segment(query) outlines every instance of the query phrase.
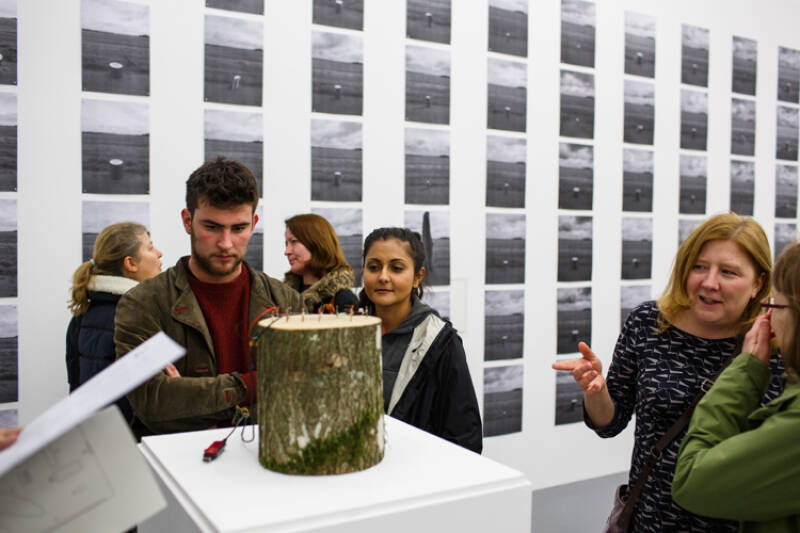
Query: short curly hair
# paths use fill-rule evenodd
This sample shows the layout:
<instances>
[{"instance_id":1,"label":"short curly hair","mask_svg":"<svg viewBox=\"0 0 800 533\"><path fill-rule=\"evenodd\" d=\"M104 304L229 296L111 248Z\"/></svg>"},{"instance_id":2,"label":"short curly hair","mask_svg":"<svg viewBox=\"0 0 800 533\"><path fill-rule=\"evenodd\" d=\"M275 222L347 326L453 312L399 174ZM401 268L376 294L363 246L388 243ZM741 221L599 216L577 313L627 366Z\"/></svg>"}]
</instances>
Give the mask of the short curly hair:
<instances>
[{"instance_id":1,"label":"short curly hair","mask_svg":"<svg viewBox=\"0 0 800 533\"><path fill-rule=\"evenodd\" d=\"M254 213L259 199L258 185L255 176L249 168L240 162L220 156L214 161L207 161L192 173L186 183L186 207L192 215L199 204L204 203L217 208L229 208L244 204L250 204Z\"/></svg>"}]
</instances>

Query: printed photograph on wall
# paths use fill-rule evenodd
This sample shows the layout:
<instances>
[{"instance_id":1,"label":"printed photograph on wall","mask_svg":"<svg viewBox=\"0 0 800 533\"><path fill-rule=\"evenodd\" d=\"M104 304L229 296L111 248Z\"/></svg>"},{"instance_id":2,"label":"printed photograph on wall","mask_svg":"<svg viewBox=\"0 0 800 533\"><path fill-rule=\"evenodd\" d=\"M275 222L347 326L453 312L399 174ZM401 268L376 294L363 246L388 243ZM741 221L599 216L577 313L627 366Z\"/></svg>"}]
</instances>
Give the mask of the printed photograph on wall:
<instances>
[{"instance_id":1,"label":"printed photograph on wall","mask_svg":"<svg viewBox=\"0 0 800 533\"><path fill-rule=\"evenodd\" d=\"M623 153L623 211L646 212L652 211L653 199L653 151L624 148Z\"/></svg>"},{"instance_id":2,"label":"printed photograph on wall","mask_svg":"<svg viewBox=\"0 0 800 533\"><path fill-rule=\"evenodd\" d=\"M437 311L441 317L447 320L450 320L450 292L447 290L436 290L432 287L425 287L422 299L423 302ZM457 329L460 325L456 325Z\"/></svg>"},{"instance_id":3,"label":"printed photograph on wall","mask_svg":"<svg viewBox=\"0 0 800 533\"><path fill-rule=\"evenodd\" d=\"M18 409L4 409L0 411L0 427L15 427L19 425L18 418Z\"/></svg>"},{"instance_id":4,"label":"printed photograph on wall","mask_svg":"<svg viewBox=\"0 0 800 533\"><path fill-rule=\"evenodd\" d=\"M781 160L798 161L798 133L799 119L798 109L779 105L777 107L777 130L776 153L776 158Z\"/></svg>"},{"instance_id":5,"label":"printed photograph on wall","mask_svg":"<svg viewBox=\"0 0 800 533\"><path fill-rule=\"evenodd\" d=\"M409 38L442 43L450 43L451 25L451 0L407 0L407 10L406 31Z\"/></svg>"},{"instance_id":6,"label":"printed photograph on wall","mask_svg":"<svg viewBox=\"0 0 800 533\"><path fill-rule=\"evenodd\" d=\"M204 101L244 105L262 106L263 50L263 23L257 20L211 15L205 15Z\"/></svg>"},{"instance_id":7,"label":"printed photograph on wall","mask_svg":"<svg viewBox=\"0 0 800 533\"><path fill-rule=\"evenodd\" d=\"M116 0L82 0L81 7L82 63L82 87L84 91L139 95L149 95L149 6Z\"/></svg>"},{"instance_id":8,"label":"printed photograph on wall","mask_svg":"<svg viewBox=\"0 0 800 533\"><path fill-rule=\"evenodd\" d=\"M679 210L680 214L705 214L706 210L707 182L707 161L705 156L700 156L684 154L680 154L680 177Z\"/></svg>"},{"instance_id":9,"label":"printed photograph on wall","mask_svg":"<svg viewBox=\"0 0 800 533\"><path fill-rule=\"evenodd\" d=\"M739 155L754 156L755 136L756 115L755 101L735 98L731 99L731 154Z\"/></svg>"},{"instance_id":10,"label":"printed photograph on wall","mask_svg":"<svg viewBox=\"0 0 800 533\"><path fill-rule=\"evenodd\" d=\"M560 136L586 138L591 139L594 135L594 111L595 97L594 78L592 74L561 70L560 81Z\"/></svg>"},{"instance_id":11,"label":"printed photograph on wall","mask_svg":"<svg viewBox=\"0 0 800 533\"><path fill-rule=\"evenodd\" d=\"M579 422L583 422L583 401L584 393L580 386L576 383L570 371L556 371L556 393L555 426Z\"/></svg>"},{"instance_id":12,"label":"printed photograph on wall","mask_svg":"<svg viewBox=\"0 0 800 533\"><path fill-rule=\"evenodd\" d=\"M263 270L264 242L264 231L263 204L260 202L256 209L256 213L259 218L259 223L257 223L249 241L247 250L244 259L250 266L257 270Z\"/></svg>"},{"instance_id":13,"label":"printed photograph on wall","mask_svg":"<svg viewBox=\"0 0 800 533\"><path fill-rule=\"evenodd\" d=\"M630 313L634 308L643 303L652 299L651 293L652 287L649 285L622 285L620 291L621 324L625 323Z\"/></svg>"},{"instance_id":14,"label":"printed photograph on wall","mask_svg":"<svg viewBox=\"0 0 800 533\"><path fill-rule=\"evenodd\" d=\"M778 47L778 87L777 96L778 100L795 104L800 103L800 50L793 49L782 47Z\"/></svg>"},{"instance_id":15,"label":"printed photograph on wall","mask_svg":"<svg viewBox=\"0 0 800 533\"><path fill-rule=\"evenodd\" d=\"M87 261L92 257L95 240L102 229L114 223L126 221L135 222L150 228L149 217L149 204L145 202L99 201L86 201L82 202L82 261ZM159 235L152 235L152 239L156 243L160 242Z\"/></svg>"},{"instance_id":16,"label":"printed photograph on wall","mask_svg":"<svg viewBox=\"0 0 800 533\"><path fill-rule=\"evenodd\" d=\"M0 297L17 297L18 263L18 243L17 220L17 199L0 199Z\"/></svg>"},{"instance_id":17,"label":"printed photograph on wall","mask_svg":"<svg viewBox=\"0 0 800 533\"><path fill-rule=\"evenodd\" d=\"M17 81L17 0L0 0L0 84L16 85Z\"/></svg>"},{"instance_id":18,"label":"printed photograph on wall","mask_svg":"<svg viewBox=\"0 0 800 533\"><path fill-rule=\"evenodd\" d=\"M571 281L590 281L592 276L593 236L592 218L588 216L580 216L560 215L558 230L558 270L557 279L562 282Z\"/></svg>"},{"instance_id":19,"label":"printed photograph on wall","mask_svg":"<svg viewBox=\"0 0 800 533\"><path fill-rule=\"evenodd\" d=\"M487 213L486 218L486 268L485 283L490 284L500 284L525 283L525 214L509 214Z\"/></svg>"},{"instance_id":20,"label":"printed photograph on wall","mask_svg":"<svg viewBox=\"0 0 800 533\"><path fill-rule=\"evenodd\" d=\"M13 93L0 92L0 191L8 192L17 190L17 96Z\"/></svg>"},{"instance_id":21,"label":"printed photograph on wall","mask_svg":"<svg viewBox=\"0 0 800 533\"><path fill-rule=\"evenodd\" d=\"M574 353L578 351L577 345L581 341L585 342L591 346L591 287L568 287L557 289L557 354Z\"/></svg>"},{"instance_id":22,"label":"printed photograph on wall","mask_svg":"<svg viewBox=\"0 0 800 533\"><path fill-rule=\"evenodd\" d=\"M501 291L485 291L485 304L484 357L485 361L519 358L523 358L524 324L524 290L503 290Z\"/></svg>"},{"instance_id":23,"label":"printed photograph on wall","mask_svg":"<svg viewBox=\"0 0 800 533\"><path fill-rule=\"evenodd\" d=\"M442 124L448 124L450 112L450 52L439 48L416 46L406 46L406 76L405 117L407 121L412 121Z\"/></svg>"},{"instance_id":24,"label":"printed photograph on wall","mask_svg":"<svg viewBox=\"0 0 800 533\"><path fill-rule=\"evenodd\" d=\"M354 115L361 115L363 103L363 40L360 35L312 31L312 111L317 112Z\"/></svg>"},{"instance_id":25,"label":"printed photograph on wall","mask_svg":"<svg viewBox=\"0 0 800 533\"><path fill-rule=\"evenodd\" d=\"M681 92L681 117L680 148L685 149L701 150L705 151L707 144L708 102L708 94L704 92L682 89Z\"/></svg>"},{"instance_id":26,"label":"printed photograph on wall","mask_svg":"<svg viewBox=\"0 0 800 533\"><path fill-rule=\"evenodd\" d=\"M250 169L256 177L259 189L259 197L263 194L263 115L259 112L255 113L210 109L204 109L204 149L206 161L214 160L219 156L223 156L229 159L239 161Z\"/></svg>"},{"instance_id":27,"label":"printed photograph on wall","mask_svg":"<svg viewBox=\"0 0 800 533\"><path fill-rule=\"evenodd\" d=\"M487 168L486 205L494 207L525 207L526 159L527 146L525 137L512 137L487 135Z\"/></svg>"},{"instance_id":28,"label":"printed photograph on wall","mask_svg":"<svg viewBox=\"0 0 800 533\"><path fill-rule=\"evenodd\" d=\"M576 65L594 68L596 16L596 3L580 0L562 0L561 5L561 62Z\"/></svg>"},{"instance_id":29,"label":"printed photograph on wall","mask_svg":"<svg viewBox=\"0 0 800 533\"><path fill-rule=\"evenodd\" d=\"M731 160L730 206L730 210L740 215L752 216L754 205L754 193L755 167L753 162Z\"/></svg>"},{"instance_id":30,"label":"printed photograph on wall","mask_svg":"<svg viewBox=\"0 0 800 533\"><path fill-rule=\"evenodd\" d=\"M695 229L704 221L700 218L688 218L686 219L679 219L678 230L678 246L691 234L691 232Z\"/></svg>"},{"instance_id":31,"label":"printed photograph on wall","mask_svg":"<svg viewBox=\"0 0 800 533\"><path fill-rule=\"evenodd\" d=\"M684 84L708 87L709 47L709 31L708 29L687 24L682 24L682 43L681 82Z\"/></svg>"},{"instance_id":32,"label":"printed photograph on wall","mask_svg":"<svg viewBox=\"0 0 800 533\"><path fill-rule=\"evenodd\" d=\"M797 218L798 191L798 166L776 164L775 213L775 217L782 218Z\"/></svg>"},{"instance_id":33,"label":"printed photograph on wall","mask_svg":"<svg viewBox=\"0 0 800 533\"><path fill-rule=\"evenodd\" d=\"M528 39L528 0L489 0L489 24L488 47L489 51L513 55L521 57L527 57Z\"/></svg>"},{"instance_id":34,"label":"printed photograph on wall","mask_svg":"<svg viewBox=\"0 0 800 533\"><path fill-rule=\"evenodd\" d=\"M645 279L651 278L652 264L653 230L653 218L631 217L622 217L622 255L621 276L622 280Z\"/></svg>"},{"instance_id":35,"label":"printed photograph on wall","mask_svg":"<svg viewBox=\"0 0 800 533\"><path fill-rule=\"evenodd\" d=\"M148 107L146 103L89 99L82 99L82 191L86 193L107 194L147 194L149 190L149 130Z\"/></svg>"},{"instance_id":36,"label":"printed photograph on wall","mask_svg":"<svg viewBox=\"0 0 800 533\"><path fill-rule=\"evenodd\" d=\"M426 284L437 286L450 285L450 220L448 211L405 211L404 225L420 234L425 252Z\"/></svg>"},{"instance_id":37,"label":"printed photograph on wall","mask_svg":"<svg viewBox=\"0 0 800 533\"><path fill-rule=\"evenodd\" d=\"M756 95L757 66L757 41L743 37L733 36L732 46L733 50L732 55L732 92L754 96Z\"/></svg>"},{"instance_id":38,"label":"printed photograph on wall","mask_svg":"<svg viewBox=\"0 0 800 533\"><path fill-rule=\"evenodd\" d=\"M485 368L483 388L484 394L484 414L483 429L484 437L489 437L519 432L522 430L523 372L523 364L502 366Z\"/></svg>"},{"instance_id":39,"label":"printed photograph on wall","mask_svg":"<svg viewBox=\"0 0 800 533\"><path fill-rule=\"evenodd\" d=\"M362 124L358 122L320 119L311 119L311 199L317 201L362 201Z\"/></svg>"},{"instance_id":40,"label":"printed photograph on wall","mask_svg":"<svg viewBox=\"0 0 800 533\"><path fill-rule=\"evenodd\" d=\"M17 305L0 305L0 404L18 401L18 324ZM8 427L1 424L0 427Z\"/></svg>"},{"instance_id":41,"label":"printed photograph on wall","mask_svg":"<svg viewBox=\"0 0 800 533\"><path fill-rule=\"evenodd\" d=\"M363 19L364 9L363 0L313 0L313 23L318 24L346 28L356 30L363 30Z\"/></svg>"},{"instance_id":42,"label":"printed photograph on wall","mask_svg":"<svg viewBox=\"0 0 800 533\"><path fill-rule=\"evenodd\" d=\"M505 60L489 57L488 62L488 97L487 128L494 129L524 132L526 128L527 68L525 63L509 60Z\"/></svg>"},{"instance_id":43,"label":"printed photograph on wall","mask_svg":"<svg viewBox=\"0 0 800 533\"><path fill-rule=\"evenodd\" d=\"M559 199L558 208L563 209L572 209L591 210L593 201L593 146L567 143L560 143L559 148Z\"/></svg>"},{"instance_id":44,"label":"printed photograph on wall","mask_svg":"<svg viewBox=\"0 0 800 533\"><path fill-rule=\"evenodd\" d=\"M776 223L774 231L774 260L776 260L785 247L789 244L798 239L797 226L795 223Z\"/></svg>"},{"instance_id":45,"label":"printed photograph on wall","mask_svg":"<svg viewBox=\"0 0 800 533\"><path fill-rule=\"evenodd\" d=\"M406 128L405 133L405 204L414 204L445 205L449 202L449 132L444 130L413 128Z\"/></svg>"},{"instance_id":46,"label":"printed photograph on wall","mask_svg":"<svg viewBox=\"0 0 800 533\"><path fill-rule=\"evenodd\" d=\"M253 14L264 14L264 0L205 0L206 7Z\"/></svg>"},{"instance_id":47,"label":"printed photograph on wall","mask_svg":"<svg viewBox=\"0 0 800 533\"><path fill-rule=\"evenodd\" d=\"M653 145L654 136L655 83L643 82L625 79L624 88L624 129L623 140L627 143Z\"/></svg>"},{"instance_id":48,"label":"printed photograph on wall","mask_svg":"<svg viewBox=\"0 0 800 533\"><path fill-rule=\"evenodd\" d=\"M654 17L636 12L625 12L625 58L624 69L626 74L655 78L655 39L656 23Z\"/></svg>"},{"instance_id":49,"label":"printed photograph on wall","mask_svg":"<svg viewBox=\"0 0 800 533\"><path fill-rule=\"evenodd\" d=\"M354 286L360 286L361 282L363 269L362 250L364 236L363 232L362 213L361 208L312 208L312 212L326 218L334 228L340 242L345 258L354 271L355 279Z\"/></svg>"}]
</instances>

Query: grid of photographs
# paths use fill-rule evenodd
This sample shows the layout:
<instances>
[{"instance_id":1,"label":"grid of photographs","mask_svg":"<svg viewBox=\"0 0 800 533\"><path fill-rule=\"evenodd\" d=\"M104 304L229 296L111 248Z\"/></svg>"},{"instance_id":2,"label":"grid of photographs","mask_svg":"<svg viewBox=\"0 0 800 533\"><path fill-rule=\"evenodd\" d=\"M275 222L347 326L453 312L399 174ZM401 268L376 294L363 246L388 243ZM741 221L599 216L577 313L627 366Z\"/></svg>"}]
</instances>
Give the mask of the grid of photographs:
<instances>
[{"instance_id":1,"label":"grid of photographs","mask_svg":"<svg viewBox=\"0 0 800 533\"><path fill-rule=\"evenodd\" d=\"M730 162L730 210L743 215L752 215L754 209L755 187L755 159L756 107L757 41L737 36L732 36L732 79L730 153L732 158Z\"/></svg>"},{"instance_id":2,"label":"grid of photographs","mask_svg":"<svg viewBox=\"0 0 800 533\"><path fill-rule=\"evenodd\" d=\"M777 120L776 129L775 199L775 231L773 245L773 249L776 259L787 243L798 239L797 227L798 207L798 132L800 120L800 95L797 90L800 83L800 51L780 46L777 50L778 60Z\"/></svg>"}]
</instances>

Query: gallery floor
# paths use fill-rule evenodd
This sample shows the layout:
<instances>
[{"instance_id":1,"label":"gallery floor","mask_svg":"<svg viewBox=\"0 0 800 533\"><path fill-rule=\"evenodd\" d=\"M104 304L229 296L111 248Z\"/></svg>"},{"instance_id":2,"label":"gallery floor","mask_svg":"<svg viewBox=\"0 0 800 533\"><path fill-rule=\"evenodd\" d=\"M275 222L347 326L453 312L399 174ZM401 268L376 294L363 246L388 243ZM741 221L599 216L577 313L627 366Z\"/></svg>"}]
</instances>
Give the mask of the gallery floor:
<instances>
[{"instance_id":1,"label":"gallery floor","mask_svg":"<svg viewBox=\"0 0 800 533\"><path fill-rule=\"evenodd\" d=\"M614 491L619 484L627 480L627 471L605 476L532 492L532 533L580 533L592 531L601 531L610 510Z\"/></svg>"}]
</instances>

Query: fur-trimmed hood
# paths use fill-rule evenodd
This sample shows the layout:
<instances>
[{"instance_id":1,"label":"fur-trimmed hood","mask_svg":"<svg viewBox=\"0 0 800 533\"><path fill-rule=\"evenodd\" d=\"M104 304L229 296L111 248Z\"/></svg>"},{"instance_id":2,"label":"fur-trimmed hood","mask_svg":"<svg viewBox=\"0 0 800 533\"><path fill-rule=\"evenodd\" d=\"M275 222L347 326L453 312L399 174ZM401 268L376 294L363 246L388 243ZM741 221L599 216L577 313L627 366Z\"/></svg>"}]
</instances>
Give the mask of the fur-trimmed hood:
<instances>
[{"instance_id":1,"label":"fur-trimmed hood","mask_svg":"<svg viewBox=\"0 0 800 533\"><path fill-rule=\"evenodd\" d=\"M301 293L303 304L306 309L312 309L321 303L326 303L334 297L338 291L345 289L350 290L354 282L354 274L352 269L343 267L332 271L326 274L318 281ZM302 284L302 277L291 272L287 272L283 281L292 288L299 291Z\"/></svg>"},{"instance_id":2,"label":"fur-trimmed hood","mask_svg":"<svg viewBox=\"0 0 800 533\"><path fill-rule=\"evenodd\" d=\"M124 294L129 290L138 284L138 281L122 276L98 275L94 275L90 280L87 287L89 291L98 292L105 292L118 295Z\"/></svg>"}]
</instances>

